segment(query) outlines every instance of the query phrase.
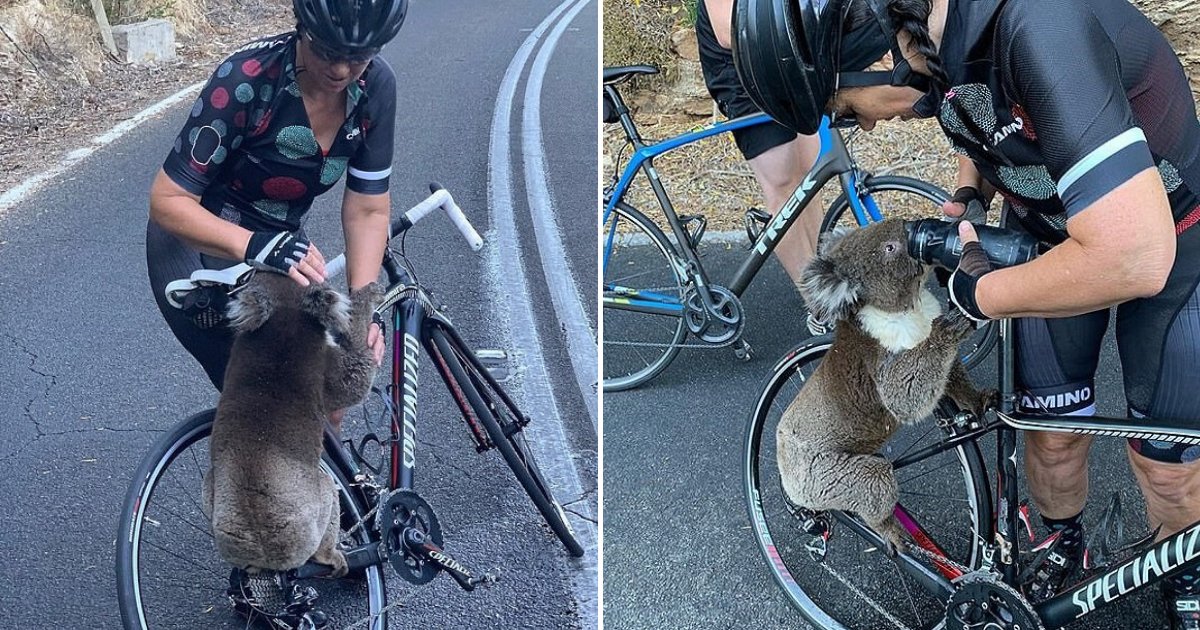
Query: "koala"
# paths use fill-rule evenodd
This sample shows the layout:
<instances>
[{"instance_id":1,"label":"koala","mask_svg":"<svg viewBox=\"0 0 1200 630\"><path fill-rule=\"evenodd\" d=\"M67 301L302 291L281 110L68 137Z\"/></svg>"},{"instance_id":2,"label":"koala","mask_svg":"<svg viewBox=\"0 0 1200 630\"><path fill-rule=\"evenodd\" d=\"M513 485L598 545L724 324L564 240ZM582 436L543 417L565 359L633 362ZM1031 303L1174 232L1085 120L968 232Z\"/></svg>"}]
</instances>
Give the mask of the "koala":
<instances>
[{"instance_id":1,"label":"koala","mask_svg":"<svg viewBox=\"0 0 1200 630\"><path fill-rule=\"evenodd\" d=\"M786 408L777 428L777 458L784 491L792 503L813 510L841 510L855 512L886 539L893 554L907 535L892 513L898 497L898 488L890 462L876 453L901 425L927 418L943 395L948 395L966 409L981 411L984 398L975 391L959 361L958 347L974 327L956 308L942 315L940 305L924 284L930 269L907 254L907 236L902 221L895 218L864 228L831 234L801 274L801 295L815 316L836 324L834 343L794 401Z\"/></svg>"},{"instance_id":2,"label":"koala","mask_svg":"<svg viewBox=\"0 0 1200 630\"><path fill-rule=\"evenodd\" d=\"M349 299L327 285L301 286L285 275L260 272L241 290L227 311L235 337L210 439L211 466L203 478L202 507L211 524L217 550L224 560L242 569L282 571L298 567L310 560L332 567L332 575L337 578L348 572L345 557L337 547L341 507L332 480L319 468L325 422L332 411L348 407L365 398L377 369L366 339L372 312L381 295L375 283L353 292Z\"/></svg>"}]
</instances>

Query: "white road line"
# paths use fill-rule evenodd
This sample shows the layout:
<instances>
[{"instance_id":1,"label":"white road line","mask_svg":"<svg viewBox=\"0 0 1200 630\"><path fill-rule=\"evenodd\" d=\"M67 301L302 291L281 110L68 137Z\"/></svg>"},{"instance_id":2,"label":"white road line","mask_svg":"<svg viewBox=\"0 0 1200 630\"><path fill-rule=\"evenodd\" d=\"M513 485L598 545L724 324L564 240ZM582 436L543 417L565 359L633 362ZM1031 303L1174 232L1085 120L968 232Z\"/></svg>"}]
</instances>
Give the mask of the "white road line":
<instances>
[{"instance_id":1,"label":"white road line","mask_svg":"<svg viewBox=\"0 0 1200 630\"><path fill-rule=\"evenodd\" d=\"M524 167L527 196L542 267L554 308L561 326L566 335L567 347L577 383L594 426L597 426L597 344L567 260L552 198L547 181L547 167L542 139L540 103L544 76L559 39L567 27L590 0L577 3L556 26L539 49L526 85L522 124Z\"/></svg>"},{"instance_id":2,"label":"white road line","mask_svg":"<svg viewBox=\"0 0 1200 630\"><path fill-rule=\"evenodd\" d=\"M0 195L0 215L9 208L22 200L44 183L64 173L99 149L109 144L149 119L182 100L195 95L203 87L204 81L185 88L161 101L148 107L132 117L116 125L108 131L92 139L89 145L71 151L58 163L46 170L23 181L12 189Z\"/></svg>"},{"instance_id":3,"label":"white road line","mask_svg":"<svg viewBox=\"0 0 1200 630\"><path fill-rule=\"evenodd\" d=\"M489 200L492 228L488 244L488 262L493 309L520 355L514 359L523 359L516 381L520 386L515 393L526 412L534 421L529 425L530 441L549 483L560 500L579 498L583 492L578 472L568 451L561 419L550 383L534 319L528 299L529 292L514 215L510 155L512 110L518 82L533 50L543 34L574 0L564 0L526 38L512 59L501 82L493 117L489 151ZM578 604L580 620L584 628L596 628L598 623L597 538L595 524L569 514L572 525L585 551L583 559L569 561L573 592ZM589 501L578 504L584 514L590 512Z\"/></svg>"}]
</instances>

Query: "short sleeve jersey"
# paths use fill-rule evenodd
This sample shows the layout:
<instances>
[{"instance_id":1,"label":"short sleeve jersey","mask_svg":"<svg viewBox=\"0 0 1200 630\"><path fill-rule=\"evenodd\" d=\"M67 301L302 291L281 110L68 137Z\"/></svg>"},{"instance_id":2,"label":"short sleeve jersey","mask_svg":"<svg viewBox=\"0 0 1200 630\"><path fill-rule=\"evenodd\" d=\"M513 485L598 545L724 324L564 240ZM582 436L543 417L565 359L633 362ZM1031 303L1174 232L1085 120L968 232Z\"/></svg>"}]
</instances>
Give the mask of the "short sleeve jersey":
<instances>
[{"instance_id":1,"label":"short sleeve jersey","mask_svg":"<svg viewBox=\"0 0 1200 630\"><path fill-rule=\"evenodd\" d=\"M1177 222L1182 226L1199 218L1197 193L1200 189L1200 129L1188 80L1172 47L1154 25L1126 0L951 0L940 56L952 86L937 116L955 151L972 159L982 175L1006 197L1021 217L1033 212L1048 220L1052 241L1063 237L1066 221L1141 171L1155 166L1160 174Z\"/></svg>"},{"instance_id":2,"label":"short sleeve jersey","mask_svg":"<svg viewBox=\"0 0 1200 630\"><path fill-rule=\"evenodd\" d=\"M368 195L387 192L391 169L396 101L394 72L382 58L374 58L359 79L347 87L346 118L328 151L323 152L311 127L296 78L296 34L292 32L252 42L232 54L216 70L197 99L163 166L167 175L185 190L201 197L201 205L218 216L252 230L298 230L315 197L329 190L346 174L347 189Z\"/></svg>"}]
</instances>

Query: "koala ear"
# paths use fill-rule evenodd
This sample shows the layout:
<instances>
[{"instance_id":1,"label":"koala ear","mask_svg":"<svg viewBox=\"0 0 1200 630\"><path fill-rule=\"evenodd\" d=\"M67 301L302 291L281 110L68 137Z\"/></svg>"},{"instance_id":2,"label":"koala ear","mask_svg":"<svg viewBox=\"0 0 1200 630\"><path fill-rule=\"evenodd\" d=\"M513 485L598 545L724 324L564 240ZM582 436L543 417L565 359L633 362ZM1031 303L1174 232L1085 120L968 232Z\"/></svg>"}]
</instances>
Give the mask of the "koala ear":
<instances>
[{"instance_id":1,"label":"koala ear","mask_svg":"<svg viewBox=\"0 0 1200 630\"><path fill-rule=\"evenodd\" d=\"M826 255L832 250L834 246L844 238L847 234L851 233L854 229L846 226L837 226L832 230L821 235L818 251L819 254Z\"/></svg>"},{"instance_id":2,"label":"koala ear","mask_svg":"<svg viewBox=\"0 0 1200 630\"><path fill-rule=\"evenodd\" d=\"M827 252L823 246L822 253L814 257L803 271L800 284L800 293L811 313L817 318L827 323L847 318L858 303L858 283L840 272L834 262L827 257Z\"/></svg>"},{"instance_id":3,"label":"koala ear","mask_svg":"<svg viewBox=\"0 0 1200 630\"><path fill-rule=\"evenodd\" d=\"M326 284L310 286L305 292L301 301L301 310L315 318L327 331L337 334L348 335L350 327L350 302L344 295Z\"/></svg>"},{"instance_id":4,"label":"koala ear","mask_svg":"<svg viewBox=\"0 0 1200 630\"><path fill-rule=\"evenodd\" d=\"M237 333L245 333L253 331L261 327L271 316L275 309L275 302L264 283L252 281L241 289L227 307L227 315L230 321L230 327Z\"/></svg>"}]
</instances>

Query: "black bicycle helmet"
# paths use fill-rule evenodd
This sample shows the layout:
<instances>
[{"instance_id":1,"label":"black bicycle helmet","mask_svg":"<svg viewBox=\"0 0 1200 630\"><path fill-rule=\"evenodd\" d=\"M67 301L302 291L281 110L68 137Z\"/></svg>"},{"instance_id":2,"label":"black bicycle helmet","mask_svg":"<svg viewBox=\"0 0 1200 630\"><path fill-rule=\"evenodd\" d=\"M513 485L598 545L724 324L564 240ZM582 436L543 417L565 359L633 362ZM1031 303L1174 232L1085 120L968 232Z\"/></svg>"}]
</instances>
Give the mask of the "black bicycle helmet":
<instances>
[{"instance_id":1,"label":"black bicycle helmet","mask_svg":"<svg viewBox=\"0 0 1200 630\"><path fill-rule=\"evenodd\" d=\"M881 58L887 51L896 49L895 34L886 16L885 0L736 0L733 15L733 56L739 77L753 102L775 120L799 133L808 135L816 132L830 99L843 79L855 78L854 85L887 84L890 79L864 75L885 74L857 72ZM856 1L866 3L876 18L843 35L844 25L850 5Z\"/></svg>"},{"instance_id":2,"label":"black bicycle helmet","mask_svg":"<svg viewBox=\"0 0 1200 630\"><path fill-rule=\"evenodd\" d=\"M324 46L337 53L350 55L376 51L393 39L404 22L408 7L408 0L293 0L294 11L300 26Z\"/></svg>"}]
</instances>

